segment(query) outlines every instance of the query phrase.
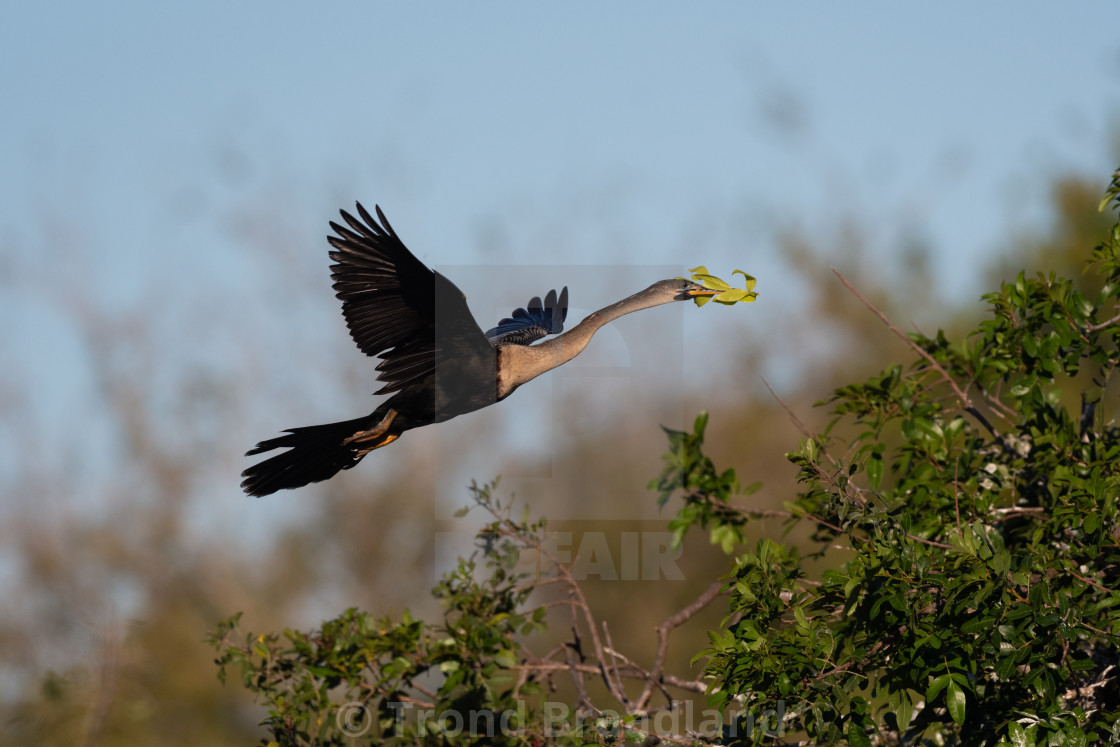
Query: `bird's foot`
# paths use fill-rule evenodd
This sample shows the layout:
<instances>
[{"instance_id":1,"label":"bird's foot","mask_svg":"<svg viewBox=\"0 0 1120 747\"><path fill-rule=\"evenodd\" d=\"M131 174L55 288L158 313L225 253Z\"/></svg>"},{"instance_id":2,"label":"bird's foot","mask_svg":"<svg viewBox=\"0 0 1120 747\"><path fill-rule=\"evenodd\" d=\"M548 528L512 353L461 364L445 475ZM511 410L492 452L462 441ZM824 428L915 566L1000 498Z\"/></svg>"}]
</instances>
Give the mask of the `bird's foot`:
<instances>
[{"instance_id":1,"label":"bird's foot","mask_svg":"<svg viewBox=\"0 0 1120 747\"><path fill-rule=\"evenodd\" d=\"M396 440L398 436L392 435L378 442L389 428L398 414L395 410L390 409L377 425L373 429L359 431L343 440L343 445L358 444L367 444L374 442L369 448L365 449L364 453Z\"/></svg>"}]
</instances>

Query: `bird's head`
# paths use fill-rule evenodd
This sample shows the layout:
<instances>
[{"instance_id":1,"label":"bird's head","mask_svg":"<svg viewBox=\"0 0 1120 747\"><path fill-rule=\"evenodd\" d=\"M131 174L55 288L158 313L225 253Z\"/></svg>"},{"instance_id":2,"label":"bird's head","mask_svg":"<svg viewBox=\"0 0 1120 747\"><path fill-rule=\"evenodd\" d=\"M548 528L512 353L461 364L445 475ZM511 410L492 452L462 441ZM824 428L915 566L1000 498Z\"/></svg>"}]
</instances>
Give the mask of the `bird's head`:
<instances>
[{"instance_id":1,"label":"bird's head","mask_svg":"<svg viewBox=\"0 0 1120 747\"><path fill-rule=\"evenodd\" d=\"M718 295L721 291L708 288L689 280L678 278L673 278L660 281L650 286L646 292L663 304L678 301L686 301L701 297Z\"/></svg>"}]
</instances>

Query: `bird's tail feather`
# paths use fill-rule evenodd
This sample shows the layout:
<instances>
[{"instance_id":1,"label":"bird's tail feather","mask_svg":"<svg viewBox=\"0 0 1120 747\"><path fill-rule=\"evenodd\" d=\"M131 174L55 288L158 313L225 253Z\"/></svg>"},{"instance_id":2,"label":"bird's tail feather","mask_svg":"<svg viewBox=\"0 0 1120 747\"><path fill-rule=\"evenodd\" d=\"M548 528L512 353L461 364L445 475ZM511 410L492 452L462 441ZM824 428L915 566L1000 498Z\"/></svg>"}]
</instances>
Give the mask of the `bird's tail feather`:
<instances>
[{"instance_id":1,"label":"bird's tail feather","mask_svg":"<svg viewBox=\"0 0 1120 747\"><path fill-rule=\"evenodd\" d=\"M369 452L396 439L400 433L379 432L376 439L367 438L373 434L368 430L382 421L380 412L373 415L348 421L290 429L284 435L261 442L245 455L249 456L279 448L289 449L250 467L243 472L241 486L248 495L265 496L283 489L295 488L328 479L340 471L354 466Z\"/></svg>"}]
</instances>

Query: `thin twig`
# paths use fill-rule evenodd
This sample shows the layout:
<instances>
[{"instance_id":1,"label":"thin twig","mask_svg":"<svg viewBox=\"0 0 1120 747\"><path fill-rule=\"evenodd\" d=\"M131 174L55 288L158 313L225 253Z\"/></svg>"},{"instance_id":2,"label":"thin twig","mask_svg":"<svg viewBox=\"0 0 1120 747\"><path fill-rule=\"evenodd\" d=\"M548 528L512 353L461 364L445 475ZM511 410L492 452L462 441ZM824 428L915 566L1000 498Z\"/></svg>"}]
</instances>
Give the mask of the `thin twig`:
<instances>
[{"instance_id":1,"label":"thin twig","mask_svg":"<svg viewBox=\"0 0 1120 747\"><path fill-rule=\"evenodd\" d=\"M635 704L635 711L644 711L647 706L656 684L660 681L668 651L669 635L672 630L684 623L713 601L720 593L724 585L723 580L717 580L711 584L699 597L690 604L658 625L656 629L658 645L653 666L649 674L647 682Z\"/></svg>"},{"instance_id":2,"label":"thin twig","mask_svg":"<svg viewBox=\"0 0 1120 747\"><path fill-rule=\"evenodd\" d=\"M801 433L807 438L815 438L809 430L800 420L792 409L775 391L768 382L765 377L761 377L764 384L771 395L787 413L791 420Z\"/></svg>"},{"instance_id":3,"label":"thin twig","mask_svg":"<svg viewBox=\"0 0 1120 747\"><path fill-rule=\"evenodd\" d=\"M1066 572L1078 579L1094 587L1103 591L1110 592L1110 589L1086 577L1082 576L1067 569Z\"/></svg>"},{"instance_id":4,"label":"thin twig","mask_svg":"<svg viewBox=\"0 0 1120 747\"><path fill-rule=\"evenodd\" d=\"M645 672L639 665L624 654L611 647L608 647L604 650L615 659L624 663L624 664L633 668Z\"/></svg>"},{"instance_id":5,"label":"thin twig","mask_svg":"<svg viewBox=\"0 0 1120 747\"><path fill-rule=\"evenodd\" d=\"M1120 322L1120 314L1117 314L1109 319L1099 323L1085 327L1085 330L1089 332L1095 332L1117 323Z\"/></svg>"},{"instance_id":6,"label":"thin twig","mask_svg":"<svg viewBox=\"0 0 1120 747\"><path fill-rule=\"evenodd\" d=\"M1098 634L1104 636L1115 637L1115 635L1106 631L1099 629L1079 620L1075 623Z\"/></svg>"},{"instance_id":7,"label":"thin twig","mask_svg":"<svg viewBox=\"0 0 1120 747\"><path fill-rule=\"evenodd\" d=\"M610 656L606 663L613 676L614 681L618 684L618 690L621 697L619 702L628 709L629 707L629 702L619 674L614 653L614 645L610 635L609 629L606 619L601 622L603 633L607 645L604 648L604 652Z\"/></svg>"},{"instance_id":8,"label":"thin twig","mask_svg":"<svg viewBox=\"0 0 1120 747\"><path fill-rule=\"evenodd\" d=\"M975 406L968 395L933 356L892 323L888 317L857 291L836 268L830 268L845 287L873 313L895 334L930 364L950 387L965 410L979 422L1005 450L1011 453L1017 453L1003 438L990 422Z\"/></svg>"},{"instance_id":9,"label":"thin twig","mask_svg":"<svg viewBox=\"0 0 1120 747\"><path fill-rule=\"evenodd\" d=\"M418 699L402 693L394 693L393 700L407 703L421 709L436 709L435 701L431 702ZM367 690L373 695L379 695L382 691L374 685L363 685L363 688Z\"/></svg>"},{"instance_id":10,"label":"thin twig","mask_svg":"<svg viewBox=\"0 0 1120 747\"><path fill-rule=\"evenodd\" d=\"M950 550L953 549L953 545L923 538L908 532L905 532L905 536L913 540L925 545L942 549Z\"/></svg>"},{"instance_id":11,"label":"thin twig","mask_svg":"<svg viewBox=\"0 0 1120 747\"><path fill-rule=\"evenodd\" d=\"M512 671L531 672L538 672L543 673L547 672L566 671L570 669L589 675L598 675L600 669L594 665L575 662L542 661L518 664L508 668ZM649 675L646 671L635 665L628 665L620 670L622 676L632 679L643 679Z\"/></svg>"},{"instance_id":12,"label":"thin twig","mask_svg":"<svg viewBox=\"0 0 1120 747\"><path fill-rule=\"evenodd\" d=\"M1003 381L1001 380L995 384L995 391L991 394L984 392L985 401L1002 417L1010 424L1016 423L1018 412L1013 408L1003 402L1002 397ZM1002 413L998 412L1002 409Z\"/></svg>"},{"instance_id":13,"label":"thin twig","mask_svg":"<svg viewBox=\"0 0 1120 747\"><path fill-rule=\"evenodd\" d=\"M958 535L963 536L961 525L959 502L959 493L960 493L958 480L959 474L959 457L955 460L954 479L954 499L956 518L956 523Z\"/></svg>"},{"instance_id":14,"label":"thin twig","mask_svg":"<svg viewBox=\"0 0 1120 747\"><path fill-rule=\"evenodd\" d=\"M582 670L581 665L577 659L578 637L577 633L577 642L572 646L565 646L565 655L567 659L568 668L571 673L581 706L585 706L590 709L597 711L592 704L584 686ZM582 654L578 655L582 658Z\"/></svg>"},{"instance_id":15,"label":"thin twig","mask_svg":"<svg viewBox=\"0 0 1120 747\"><path fill-rule=\"evenodd\" d=\"M818 443L821 449L821 453L828 457L835 469L840 470L842 466L839 461L828 452L822 440L814 435L798 418L792 409L772 388L763 377L763 382L772 396L785 410L795 425L805 437ZM846 494L853 490L856 494L848 496L853 503L863 505L868 501L861 495L862 490L852 482L848 482L843 490ZM816 462L811 462L822 480L831 485L835 485L835 480L828 476L825 472Z\"/></svg>"},{"instance_id":16,"label":"thin twig","mask_svg":"<svg viewBox=\"0 0 1120 747\"><path fill-rule=\"evenodd\" d=\"M576 609L581 610L588 628L596 658L600 668L602 677L610 692L620 703L624 701L624 697L618 684L613 681L607 668L605 662L606 657L603 651L603 646L598 634L596 622L580 586L571 575L569 567L559 566L569 585L569 594L574 598L573 621L573 631L576 627Z\"/></svg>"},{"instance_id":17,"label":"thin twig","mask_svg":"<svg viewBox=\"0 0 1120 747\"><path fill-rule=\"evenodd\" d=\"M665 684L683 690L699 693L703 693L707 691L708 684L698 680L684 680L671 674L663 674L660 679Z\"/></svg>"}]
</instances>

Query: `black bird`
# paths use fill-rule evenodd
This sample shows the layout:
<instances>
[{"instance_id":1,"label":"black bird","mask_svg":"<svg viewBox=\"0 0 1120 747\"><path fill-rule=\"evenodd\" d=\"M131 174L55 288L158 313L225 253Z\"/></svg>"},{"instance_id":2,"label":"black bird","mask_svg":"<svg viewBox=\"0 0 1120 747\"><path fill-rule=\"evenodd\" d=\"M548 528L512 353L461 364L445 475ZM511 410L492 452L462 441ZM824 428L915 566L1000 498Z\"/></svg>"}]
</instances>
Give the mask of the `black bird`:
<instances>
[{"instance_id":1,"label":"black bird","mask_svg":"<svg viewBox=\"0 0 1120 747\"><path fill-rule=\"evenodd\" d=\"M348 228L331 221L335 236L330 236L333 284L352 338L363 353L380 357L378 380L385 384L376 394L392 394L369 415L344 422L290 429L281 436L260 442L247 456L282 448L289 449L245 469L241 486L247 494L261 496L327 479L354 466L368 453L392 442L407 430L439 422L486 407L509 396L519 386L577 356L599 328L624 314L663 304L719 293L684 279L663 280L619 302L590 314L569 332L561 334L567 311L567 288L538 297L484 333L470 314L464 295L449 279L425 266L409 252L378 207L376 220L358 203L360 220L340 210ZM560 336L535 345L530 344L552 333Z\"/></svg>"}]
</instances>

